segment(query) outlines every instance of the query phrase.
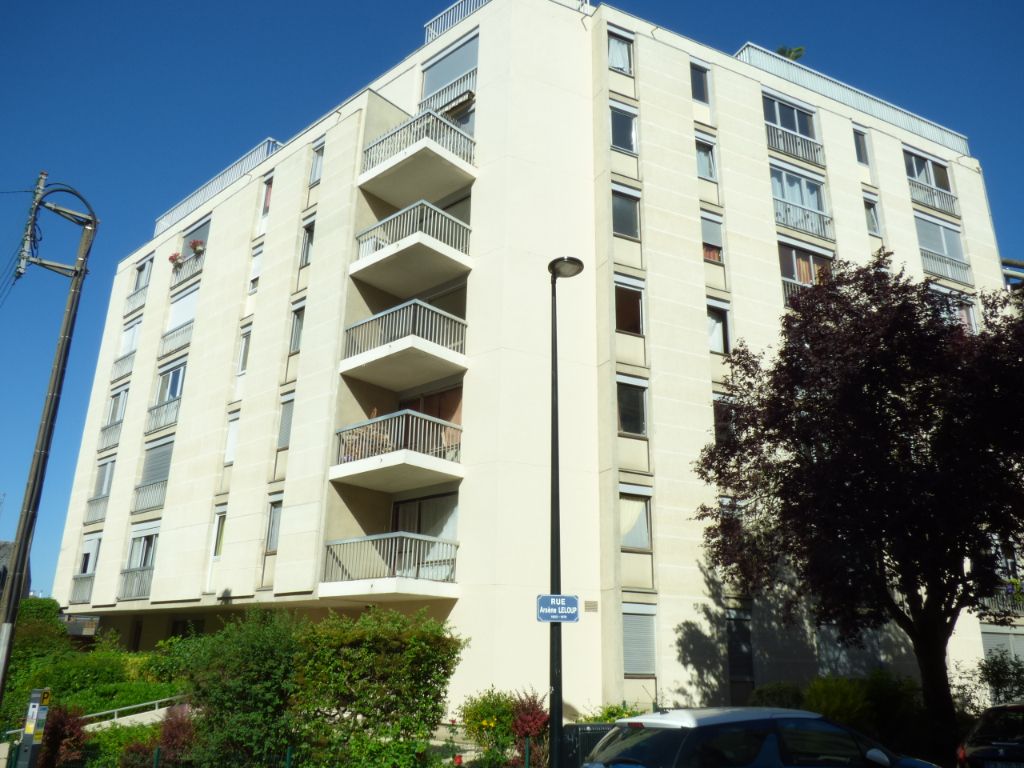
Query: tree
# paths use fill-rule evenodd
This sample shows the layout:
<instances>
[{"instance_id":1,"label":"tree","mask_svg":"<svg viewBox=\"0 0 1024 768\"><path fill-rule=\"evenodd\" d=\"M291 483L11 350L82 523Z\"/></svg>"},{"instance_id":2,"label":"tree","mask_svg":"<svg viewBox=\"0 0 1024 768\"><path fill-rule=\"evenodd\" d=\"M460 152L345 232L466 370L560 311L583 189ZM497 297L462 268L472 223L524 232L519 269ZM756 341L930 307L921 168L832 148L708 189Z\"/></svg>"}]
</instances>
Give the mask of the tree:
<instances>
[{"instance_id":1,"label":"tree","mask_svg":"<svg viewBox=\"0 0 1024 768\"><path fill-rule=\"evenodd\" d=\"M908 636L919 666L924 703L946 749L956 737L955 715L946 666L946 647L958 617L965 609L1005 623L1010 614L993 610L987 600L1006 586L998 545L1020 546L1024 538L1024 416L1018 402L1024 387L1024 301L1001 294L985 297L985 325L975 334L963 326L956 298L889 270L888 254L880 253L864 268L837 261L830 276L795 296L783 321L779 349L771 359L740 344L729 360L730 421L717 443L702 450L696 473L733 502L700 508L709 559L728 576L756 596L784 583L795 596L788 607L804 604L819 624L835 624L842 639L855 644L862 632L892 622Z\"/></svg>"},{"instance_id":2,"label":"tree","mask_svg":"<svg viewBox=\"0 0 1024 768\"><path fill-rule=\"evenodd\" d=\"M796 61L803 57L805 53L805 48L802 46L793 47L781 46L776 49L776 53L792 61Z\"/></svg>"}]
</instances>

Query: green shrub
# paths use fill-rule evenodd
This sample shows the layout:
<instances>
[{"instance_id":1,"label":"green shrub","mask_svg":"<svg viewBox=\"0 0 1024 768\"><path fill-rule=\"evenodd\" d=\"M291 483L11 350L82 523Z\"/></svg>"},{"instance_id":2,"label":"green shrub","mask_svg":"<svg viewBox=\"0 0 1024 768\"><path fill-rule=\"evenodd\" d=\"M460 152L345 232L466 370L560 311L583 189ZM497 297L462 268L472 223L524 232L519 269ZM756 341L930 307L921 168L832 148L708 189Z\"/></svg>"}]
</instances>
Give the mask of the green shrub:
<instances>
[{"instance_id":1,"label":"green shrub","mask_svg":"<svg viewBox=\"0 0 1024 768\"><path fill-rule=\"evenodd\" d=\"M978 676L981 683L989 689L993 703L998 704L1024 698L1024 660L1011 655L1004 649L1000 648L988 653L978 664Z\"/></svg>"},{"instance_id":2,"label":"green shrub","mask_svg":"<svg viewBox=\"0 0 1024 768\"><path fill-rule=\"evenodd\" d=\"M218 641L210 640L216 635L189 635L184 637L174 636L158 642L154 650L148 654L140 664L139 674L145 679L158 682L173 682L187 680L190 670L208 656L205 643Z\"/></svg>"},{"instance_id":3,"label":"green shrub","mask_svg":"<svg viewBox=\"0 0 1024 768\"><path fill-rule=\"evenodd\" d=\"M590 713L579 716L576 720L577 723L612 723L619 719L627 718L642 714L644 710L640 706L638 702L630 704L624 702L620 704L606 704Z\"/></svg>"},{"instance_id":4,"label":"green shrub","mask_svg":"<svg viewBox=\"0 0 1024 768\"><path fill-rule=\"evenodd\" d=\"M838 677L822 677L814 680L809 684L804 695L803 704L804 708L821 714L835 722L862 730L870 730L871 720L867 696L867 687L864 680Z\"/></svg>"},{"instance_id":5,"label":"green shrub","mask_svg":"<svg viewBox=\"0 0 1024 768\"><path fill-rule=\"evenodd\" d=\"M799 686L795 684L786 682L776 682L757 687L752 692L748 701L748 706L777 707L799 709L804 707L804 696Z\"/></svg>"},{"instance_id":6,"label":"green shrub","mask_svg":"<svg viewBox=\"0 0 1024 768\"><path fill-rule=\"evenodd\" d=\"M179 695L183 690L178 684L122 681L113 683L104 683L61 697L61 701L69 706L78 708L88 714L135 705Z\"/></svg>"},{"instance_id":7,"label":"green shrub","mask_svg":"<svg viewBox=\"0 0 1024 768\"><path fill-rule=\"evenodd\" d=\"M36 765L40 768L61 768L65 766L79 765L83 758L86 739L86 733L80 711L68 709L59 705L51 707L48 715L41 748Z\"/></svg>"},{"instance_id":8,"label":"green shrub","mask_svg":"<svg viewBox=\"0 0 1024 768\"><path fill-rule=\"evenodd\" d=\"M515 717L516 699L513 693L496 690L493 686L477 695L468 697L458 711L466 733L481 749L482 753L478 763L485 768L504 766L507 762L515 742L513 727Z\"/></svg>"},{"instance_id":9,"label":"green shrub","mask_svg":"<svg viewBox=\"0 0 1024 768\"><path fill-rule=\"evenodd\" d=\"M119 768L121 756L127 746L134 743L155 744L159 730L158 725L137 725L133 726L113 726L90 732L86 748L86 768ZM152 766L152 759L148 765Z\"/></svg>"}]
</instances>

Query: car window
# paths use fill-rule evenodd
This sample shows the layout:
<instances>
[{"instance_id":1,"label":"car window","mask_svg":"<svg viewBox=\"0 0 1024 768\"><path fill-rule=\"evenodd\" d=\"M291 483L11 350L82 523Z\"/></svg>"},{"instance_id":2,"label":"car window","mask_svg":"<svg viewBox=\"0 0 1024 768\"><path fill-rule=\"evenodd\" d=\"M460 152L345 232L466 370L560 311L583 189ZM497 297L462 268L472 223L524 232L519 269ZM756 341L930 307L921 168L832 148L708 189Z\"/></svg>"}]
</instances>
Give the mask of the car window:
<instances>
[{"instance_id":1,"label":"car window","mask_svg":"<svg viewBox=\"0 0 1024 768\"><path fill-rule=\"evenodd\" d=\"M845 729L823 720L815 719L792 719L777 721L783 764L787 766L812 766L824 768L849 768L865 766L866 762L860 749L851 735Z\"/></svg>"},{"instance_id":2,"label":"car window","mask_svg":"<svg viewBox=\"0 0 1024 768\"><path fill-rule=\"evenodd\" d=\"M680 748L690 730L686 728L631 727L619 725L605 736L590 754L584 766L615 766L621 764L646 768L675 768Z\"/></svg>"},{"instance_id":3,"label":"car window","mask_svg":"<svg viewBox=\"0 0 1024 768\"><path fill-rule=\"evenodd\" d=\"M990 744L994 742L1024 742L1024 709L1018 708L1002 708L985 711L974 731L968 739L967 743L972 746Z\"/></svg>"},{"instance_id":4,"label":"car window","mask_svg":"<svg viewBox=\"0 0 1024 768\"><path fill-rule=\"evenodd\" d=\"M697 728L688 740L680 759L679 768L741 768L765 762L758 760L772 732L770 723L762 721L741 723Z\"/></svg>"}]
</instances>

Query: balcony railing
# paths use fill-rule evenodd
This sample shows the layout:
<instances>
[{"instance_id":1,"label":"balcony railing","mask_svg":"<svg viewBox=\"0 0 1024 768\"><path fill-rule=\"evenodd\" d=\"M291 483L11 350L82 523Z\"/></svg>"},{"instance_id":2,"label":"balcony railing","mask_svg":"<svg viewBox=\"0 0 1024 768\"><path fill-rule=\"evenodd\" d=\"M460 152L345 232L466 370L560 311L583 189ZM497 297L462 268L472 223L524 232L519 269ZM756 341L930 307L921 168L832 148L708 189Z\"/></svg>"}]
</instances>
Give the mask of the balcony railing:
<instances>
[{"instance_id":1,"label":"balcony railing","mask_svg":"<svg viewBox=\"0 0 1024 768\"><path fill-rule=\"evenodd\" d=\"M326 556L323 582L333 582L388 578L411 578L451 583L455 581L457 542L411 533L391 533L330 542L326 543Z\"/></svg>"},{"instance_id":2,"label":"balcony railing","mask_svg":"<svg viewBox=\"0 0 1024 768\"><path fill-rule=\"evenodd\" d=\"M122 425L122 421L118 421L104 426L101 430L98 446L98 450L105 450L115 446L119 443Z\"/></svg>"},{"instance_id":3,"label":"balcony railing","mask_svg":"<svg viewBox=\"0 0 1024 768\"><path fill-rule=\"evenodd\" d=\"M176 287L202 271L205 253L201 253L190 257L178 263L173 269L171 281L171 288Z\"/></svg>"},{"instance_id":4,"label":"balcony railing","mask_svg":"<svg viewBox=\"0 0 1024 768\"><path fill-rule=\"evenodd\" d=\"M458 0L424 25L425 35L425 44L430 42L461 21L488 3L491 0Z\"/></svg>"},{"instance_id":5,"label":"balcony railing","mask_svg":"<svg viewBox=\"0 0 1024 768\"><path fill-rule=\"evenodd\" d=\"M100 497L95 497L88 500L84 520L84 524L89 524L99 522L105 519L109 498L108 494Z\"/></svg>"},{"instance_id":6,"label":"balcony railing","mask_svg":"<svg viewBox=\"0 0 1024 768\"><path fill-rule=\"evenodd\" d=\"M476 92L477 69L474 68L457 79L430 94L420 101L419 108L421 112L430 111L437 111L467 93L472 93Z\"/></svg>"},{"instance_id":7,"label":"balcony railing","mask_svg":"<svg viewBox=\"0 0 1024 768\"><path fill-rule=\"evenodd\" d=\"M145 599L149 596L151 586L153 567L148 567L124 569L121 573L121 583L118 595L119 600Z\"/></svg>"},{"instance_id":8,"label":"balcony railing","mask_svg":"<svg viewBox=\"0 0 1024 768\"><path fill-rule=\"evenodd\" d=\"M783 291L784 295L784 302L786 306L790 306L791 299L801 291L809 287L808 285L788 278L782 278Z\"/></svg>"},{"instance_id":9,"label":"balcony railing","mask_svg":"<svg viewBox=\"0 0 1024 768\"><path fill-rule=\"evenodd\" d=\"M999 593L990 597L983 599L983 602L989 610L996 611L1007 612L1018 615L1024 615L1024 597L1011 587L1007 591Z\"/></svg>"},{"instance_id":10,"label":"balcony railing","mask_svg":"<svg viewBox=\"0 0 1024 768\"><path fill-rule=\"evenodd\" d=\"M126 315L144 306L146 299L148 284L135 290L127 296L125 303L124 314Z\"/></svg>"},{"instance_id":11,"label":"balcony railing","mask_svg":"<svg viewBox=\"0 0 1024 768\"><path fill-rule=\"evenodd\" d=\"M470 227L456 218L425 201L420 201L382 220L376 224L361 231L357 236L359 258L367 257L391 244L418 233L431 237L467 255L469 251Z\"/></svg>"},{"instance_id":12,"label":"balcony railing","mask_svg":"<svg viewBox=\"0 0 1024 768\"><path fill-rule=\"evenodd\" d=\"M90 603L94 578L94 574L89 574L77 574L73 576L71 593L69 599L69 603L74 604Z\"/></svg>"},{"instance_id":13,"label":"balcony railing","mask_svg":"<svg viewBox=\"0 0 1024 768\"><path fill-rule=\"evenodd\" d=\"M168 331L162 336L158 352L158 356L163 356L181 349L189 345L191 338L193 326L193 320Z\"/></svg>"},{"instance_id":14,"label":"balcony railing","mask_svg":"<svg viewBox=\"0 0 1024 768\"><path fill-rule=\"evenodd\" d=\"M132 372L135 354L136 352L132 351L116 359L113 364L111 374L111 381L115 381L123 377L128 375Z\"/></svg>"},{"instance_id":15,"label":"balcony railing","mask_svg":"<svg viewBox=\"0 0 1024 768\"><path fill-rule=\"evenodd\" d=\"M466 324L464 320L421 301L414 299L355 324L346 329L346 358L368 351L409 336L416 336L459 353L464 353Z\"/></svg>"},{"instance_id":16,"label":"balcony railing","mask_svg":"<svg viewBox=\"0 0 1024 768\"><path fill-rule=\"evenodd\" d=\"M957 197L949 192L920 182L914 179L908 178L911 196L914 201L946 213L956 216L960 216Z\"/></svg>"},{"instance_id":17,"label":"balcony railing","mask_svg":"<svg viewBox=\"0 0 1024 768\"><path fill-rule=\"evenodd\" d=\"M139 486L136 487L133 496L131 508L131 513L137 513L159 508L163 506L165 498L167 485L167 480L157 482Z\"/></svg>"},{"instance_id":18,"label":"balcony railing","mask_svg":"<svg viewBox=\"0 0 1024 768\"><path fill-rule=\"evenodd\" d=\"M924 271L932 275L949 279L967 285L973 285L972 271L970 265L965 262L921 248L921 253Z\"/></svg>"},{"instance_id":19,"label":"balcony railing","mask_svg":"<svg viewBox=\"0 0 1024 768\"><path fill-rule=\"evenodd\" d=\"M788 227L829 240L835 240L832 218L826 214L778 199L774 199L775 216L777 224Z\"/></svg>"},{"instance_id":20,"label":"balcony railing","mask_svg":"<svg viewBox=\"0 0 1024 768\"><path fill-rule=\"evenodd\" d=\"M146 434L171 425L177 422L180 402L180 397L179 397L151 407L148 411L146 430Z\"/></svg>"},{"instance_id":21,"label":"balcony railing","mask_svg":"<svg viewBox=\"0 0 1024 768\"><path fill-rule=\"evenodd\" d=\"M781 127L766 122L766 131L768 146L773 149L822 167L826 166L825 161L823 146L816 141Z\"/></svg>"},{"instance_id":22,"label":"balcony railing","mask_svg":"<svg viewBox=\"0 0 1024 768\"><path fill-rule=\"evenodd\" d=\"M362 171L367 171L379 165L423 139L430 139L466 162L474 164L475 140L463 131L434 112L428 111L415 116L373 141L364 149Z\"/></svg>"},{"instance_id":23,"label":"balcony railing","mask_svg":"<svg viewBox=\"0 0 1024 768\"><path fill-rule=\"evenodd\" d=\"M461 426L410 410L404 410L355 424L338 431L338 465L401 450L408 450L456 462L460 461Z\"/></svg>"}]
</instances>

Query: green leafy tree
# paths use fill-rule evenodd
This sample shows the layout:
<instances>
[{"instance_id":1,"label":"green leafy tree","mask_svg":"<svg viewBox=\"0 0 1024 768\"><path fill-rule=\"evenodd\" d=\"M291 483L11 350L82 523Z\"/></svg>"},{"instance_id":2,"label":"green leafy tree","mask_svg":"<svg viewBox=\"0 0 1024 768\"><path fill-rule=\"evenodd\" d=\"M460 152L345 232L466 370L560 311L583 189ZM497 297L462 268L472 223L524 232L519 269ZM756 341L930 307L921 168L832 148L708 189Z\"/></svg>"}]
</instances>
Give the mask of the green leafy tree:
<instances>
[{"instance_id":1,"label":"green leafy tree","mask_svg":"<svg viewBox=\"0 0 1024 768\"><path fill-rule=\"evenodd\" d=\"M792 61L796 61L803 57L805 53L805 47L801 46L793 47L781 46L776 49L776 53Z\"/></svg>"},{"instance_id":2,"label":"green leafy tree","mask_svg":"<svg viewBox=\"0 0 1024 768\"><path fill-rule=\"evenodd\" d=\"M968 609L1005 622L1009 615L992 610L988 600L1004 583L996 542L1018 547L1024 540L1024 414L1018 406L1024 383L1024 329L1022 297L990 296L985 303L985 325L975 334L960 323L954 299L893 271L882 253L864 268L839 262L821 284L799 292L785 317L777 354L770 358L740 345L729 360L730 430L701 453L696 472L735 502L701 508L709 557L732 580L756 595L784 585L796 603L808 606L817 622L835 624L844 640L854 643L863 631L892 622L909 638L919 666L924 701L936 733L950 745L956 734L955 712L946 667L946 647L960 613Z\"/></svg>"}]
</instances>

